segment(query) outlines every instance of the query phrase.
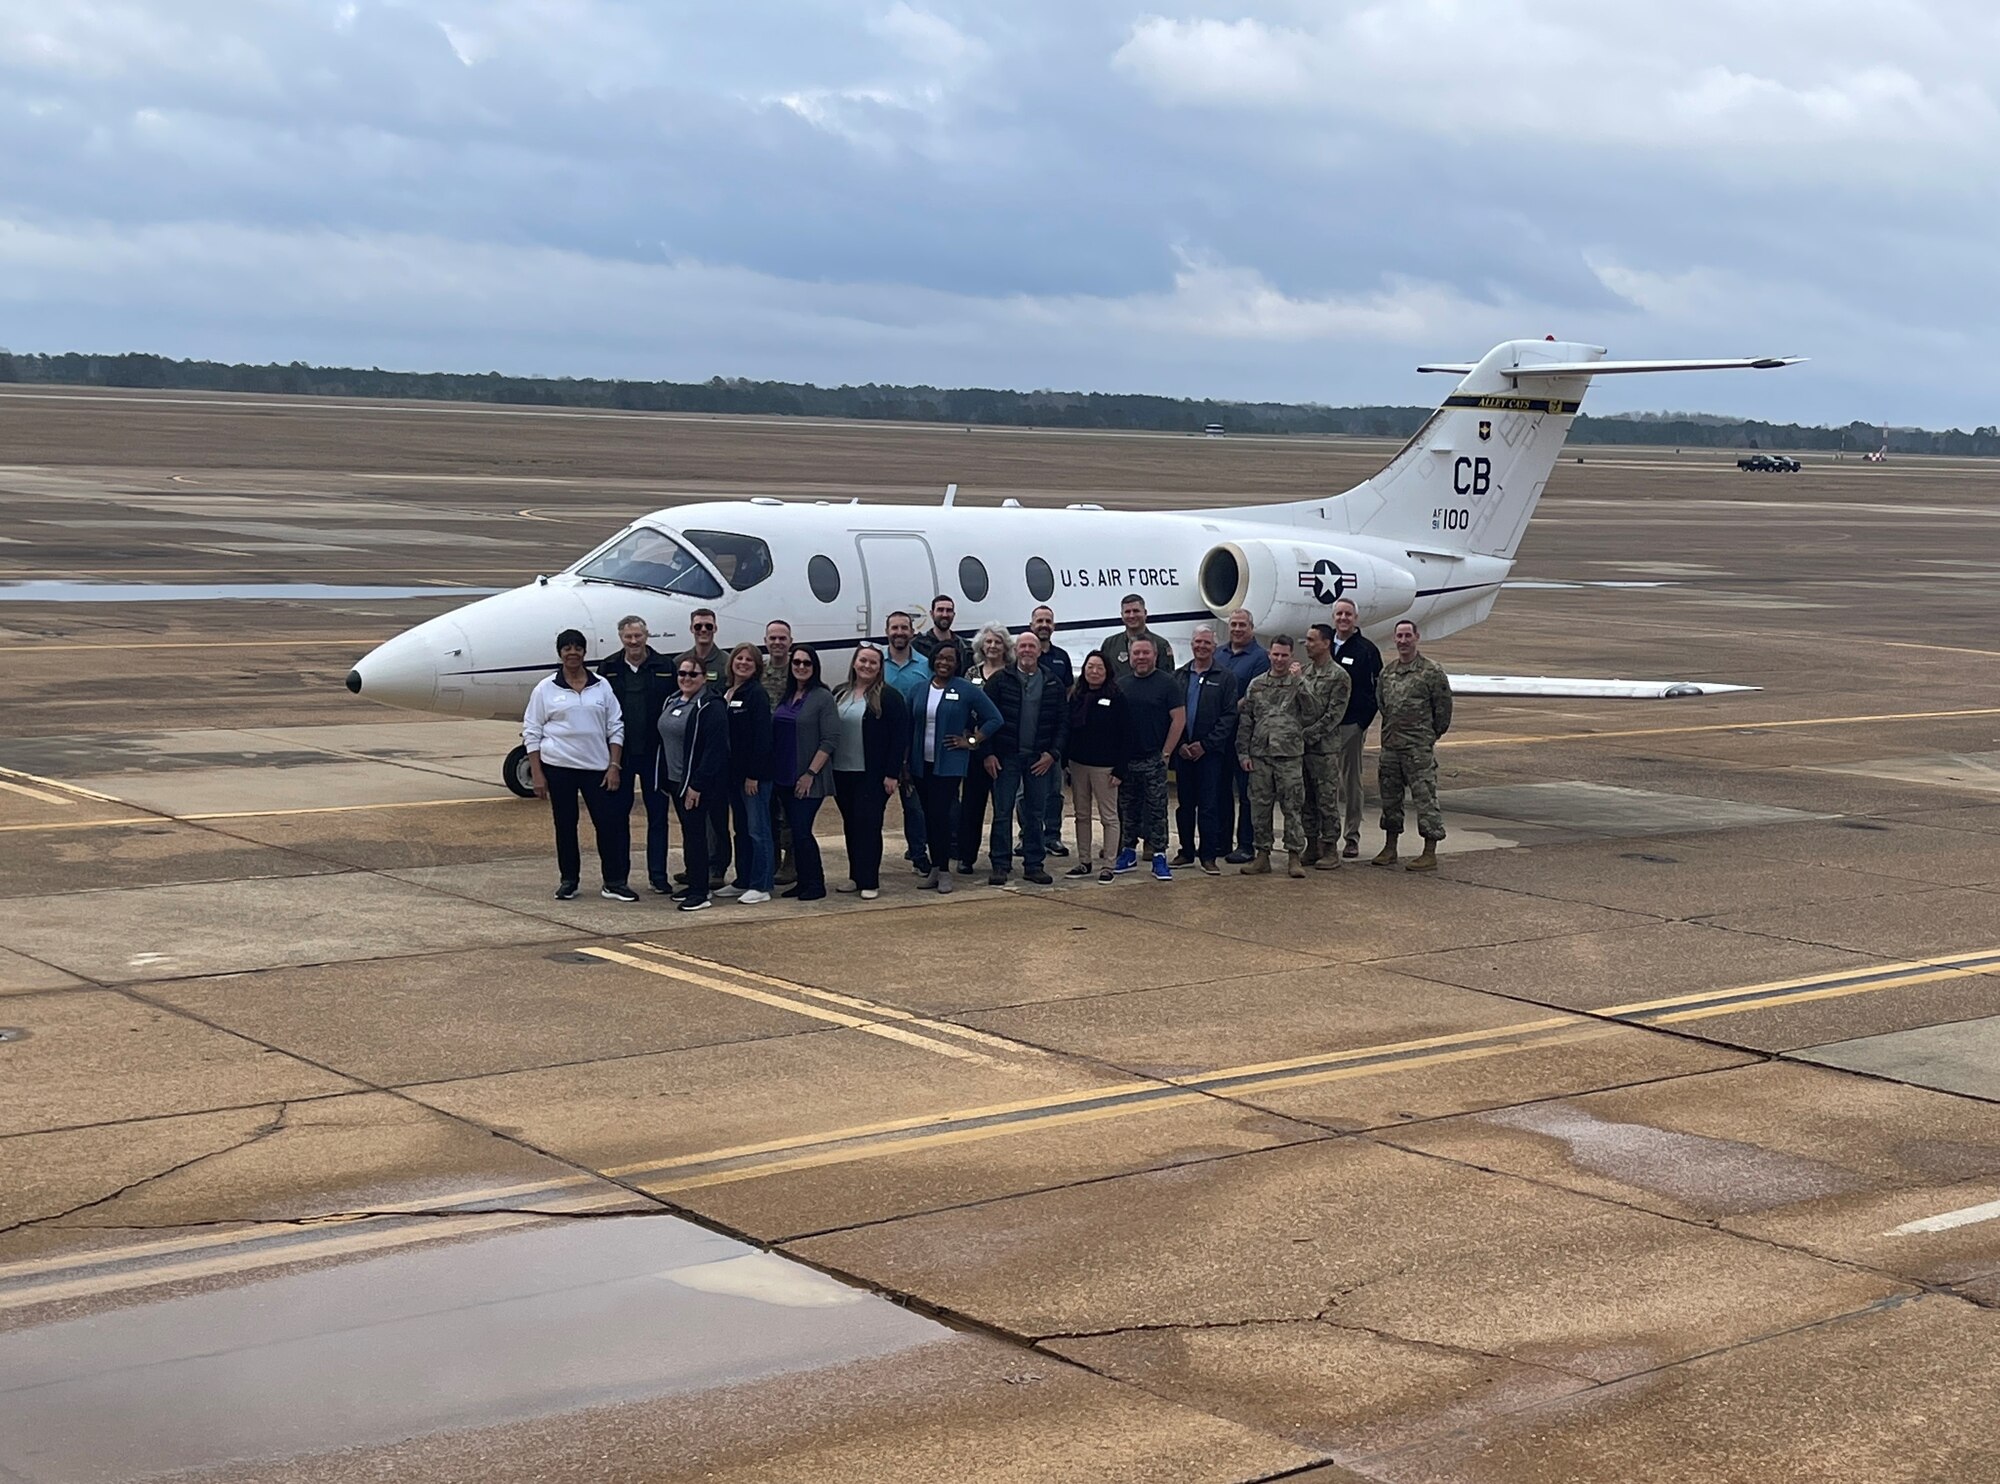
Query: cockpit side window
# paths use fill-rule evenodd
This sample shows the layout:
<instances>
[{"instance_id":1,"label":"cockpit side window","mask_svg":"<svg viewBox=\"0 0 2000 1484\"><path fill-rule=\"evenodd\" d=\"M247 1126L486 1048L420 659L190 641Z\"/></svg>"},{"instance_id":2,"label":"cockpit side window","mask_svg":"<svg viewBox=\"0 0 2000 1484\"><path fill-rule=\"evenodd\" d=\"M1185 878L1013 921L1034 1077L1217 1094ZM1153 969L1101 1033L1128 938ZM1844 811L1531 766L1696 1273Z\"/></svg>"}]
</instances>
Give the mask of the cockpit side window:
<instances>
[{"instance_id":1,"label":"cockpit side window","mask_svg":"<svg viewBox=\"0 0 2000 1484\"><path fill-rule=\"evenodd\" d=\"M759 538L737 533L689 529L682 534L719 570L730 587L738 591L747 590L769 577L773 570L772 554L766 542Z\"/></svg>"},{"instance_id":2,"label":"cockpit side window","mask_svg":"<svg viewBox=\"0 0 2000 1484\"><path fill-rule=\"evenodd\" d=\"M579 577L648 588L657 591L707 599L721 598L723 590L709 571L682 545L661 531L638 525L572 569Z\"/></svg>"}]
</instances>

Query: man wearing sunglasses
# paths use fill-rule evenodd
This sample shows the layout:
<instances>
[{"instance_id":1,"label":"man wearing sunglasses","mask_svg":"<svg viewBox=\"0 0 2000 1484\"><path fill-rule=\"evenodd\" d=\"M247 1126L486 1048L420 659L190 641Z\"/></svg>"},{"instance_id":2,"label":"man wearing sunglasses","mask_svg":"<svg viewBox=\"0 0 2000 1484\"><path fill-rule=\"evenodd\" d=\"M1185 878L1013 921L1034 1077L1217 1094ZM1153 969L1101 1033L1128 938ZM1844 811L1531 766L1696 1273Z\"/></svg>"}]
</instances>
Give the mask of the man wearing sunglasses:
<instances>
[{"instance_id":1,"label":"man wearing sunglasses","mask_svg":"<svg viewBox=\"0 0 2000 1484\"><path fill-rule=\"evenodd\" d=\"M677 669L692 663L700 670L707 685L719 691L723 686L727 654L716 642L717 616L712 609L696 608L689 616L694 645L676 658ZM726 810L708 814L708 859L711 871L710 890L723 884L732 863L732 851ZM688 873L683 871L677 879L684 885L689 881Z\"/></svg>"}]
</instances>

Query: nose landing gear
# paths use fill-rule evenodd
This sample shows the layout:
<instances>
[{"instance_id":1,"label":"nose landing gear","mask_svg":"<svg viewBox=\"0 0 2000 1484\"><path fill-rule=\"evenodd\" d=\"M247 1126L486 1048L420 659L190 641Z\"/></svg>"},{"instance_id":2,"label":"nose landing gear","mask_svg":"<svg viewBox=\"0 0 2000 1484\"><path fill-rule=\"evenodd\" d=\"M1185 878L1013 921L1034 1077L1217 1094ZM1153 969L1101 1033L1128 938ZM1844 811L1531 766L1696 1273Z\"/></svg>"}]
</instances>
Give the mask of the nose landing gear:
<instances>
[{"instance_id":1,"label":"nose landing gear","mask_svg":"<svg viewBox=\"0 0 2000 1484\"><path fill-rule=\"evenodd\" d=\"M502 781L517 797L530 798L535 797L531 770L526 746L517 746L507 755L502 768Z\"/></svg>"}]
</instances>

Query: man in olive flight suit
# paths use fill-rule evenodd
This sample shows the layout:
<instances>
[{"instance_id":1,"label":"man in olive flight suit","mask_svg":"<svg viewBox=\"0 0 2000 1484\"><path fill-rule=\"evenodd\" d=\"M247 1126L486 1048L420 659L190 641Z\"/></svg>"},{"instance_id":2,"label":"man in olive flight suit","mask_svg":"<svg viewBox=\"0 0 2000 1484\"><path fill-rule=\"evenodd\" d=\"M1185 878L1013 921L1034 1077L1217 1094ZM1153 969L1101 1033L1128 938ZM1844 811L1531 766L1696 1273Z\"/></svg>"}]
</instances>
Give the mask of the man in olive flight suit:
<instances>
[{"instance_id":1,"label":"man in olive flight suit","mask_svg":"<svg viewBox=\"0 0 2000 1484\"><path fill-rule=\"evenodd\" d=\"M1302 768L1307 736L1321 719L1317 700L1292 662L1292 641L1282 634L1267 641L1271 669L1254 679L1239 703L1239 746L1242 768L1249 773L1250 801L1254 824L1254 859L1242 868L1242 874L1270 874L1274 841L1273 804L1283 809L1290 877L1303 878L1305 788Z\"/></svg>"},{"instance_id":2,"label":"man in olive flight suit","mask_svg":"<svg viewBox=\"0 0 2000 1484\"><path fill-rule=\"evenodd\" d=\"M1333 657L1334 631L1330 624L1312 624L1305 641L1307 658L1300 676L1313 697L1321 718L1307 736L1303 767L1305 793L1304 826L1306 841L1303 864L1327 871L1340 867L1340 808L1339 725L1347 709L1352 683L1349 673Z\"/></svg>"},{"instance_id":3,"label":"man in olive flight suit","mask_svg":"<svg viewBox=\"0 0 2000 1484\"><path fill-rule=\"evenodd\" d=\"M1398 860L1397 842L1404 820L1403 797L1406 787L1414 804L1424 845L1421 854L1405 866L1410 871L1436 870L1435 846L1446 834L1437 801L1435 743L1450 727L1453 702L1449 681L1441 667L1417 651L1418 629L1407 619L1396 624L1394 635L1396 658L1385 664L1378 682L1381 723L1378 775L1385 845L1372 864L1392 867Z\"/></svg>"}]
</instances>

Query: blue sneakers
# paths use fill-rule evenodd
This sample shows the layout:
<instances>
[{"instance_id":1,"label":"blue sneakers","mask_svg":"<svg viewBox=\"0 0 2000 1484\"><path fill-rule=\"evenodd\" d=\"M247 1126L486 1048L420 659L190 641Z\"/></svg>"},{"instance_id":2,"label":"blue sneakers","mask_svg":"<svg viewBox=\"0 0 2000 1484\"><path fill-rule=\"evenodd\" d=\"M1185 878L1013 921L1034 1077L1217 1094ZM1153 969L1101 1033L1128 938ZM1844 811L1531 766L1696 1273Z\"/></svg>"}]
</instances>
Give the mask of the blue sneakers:
<instances>
[{"instance_id":1,"label":"blue sneakers","mask_svg":"<svg viewBox=\"0 0 2000 1484\"><path fill-rule=\"evenodd\" d=\"M1171 882L1174 878L1166 857L1164 853L1158 853L1153 856L1152 867L1152 874L1155 880Z\"/></svg>"},{"instance_id":2,"label":"blue sneakers","mask_svg":"<svg viewBox=\"0 0 2000 1484\"><path fill-rule=\"evenodd\" d=\"M1112 868L1114 873L1126 873L1135 869L1137 865L1137 854L1135 849L1125 849L1120 851L1115 860Z\"/></svg>"}]
</instances>

